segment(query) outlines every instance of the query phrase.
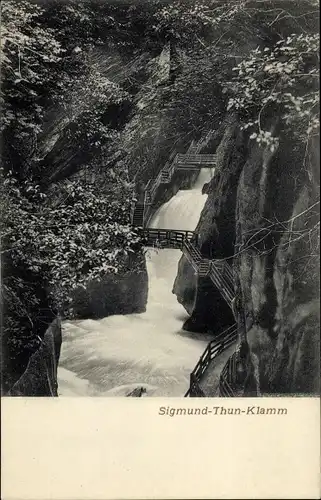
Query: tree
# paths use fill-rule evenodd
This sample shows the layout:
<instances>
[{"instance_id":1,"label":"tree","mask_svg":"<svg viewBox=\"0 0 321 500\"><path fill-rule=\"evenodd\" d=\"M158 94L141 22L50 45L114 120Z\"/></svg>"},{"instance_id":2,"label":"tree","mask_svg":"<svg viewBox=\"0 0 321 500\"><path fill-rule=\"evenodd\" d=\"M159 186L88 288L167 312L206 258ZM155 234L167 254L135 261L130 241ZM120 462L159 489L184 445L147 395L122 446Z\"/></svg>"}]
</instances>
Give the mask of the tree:
<instances>
[{"instance_id":1,"label":"tree","mask_svg":"<svg viewBox=\"0 0 321 500\"><path fill-rule=\"evenodd\" d=\"M56 314L70 314L70 296L73 289L108 273L119 273L126 265L127 254L141 249L138 235L130 226L130 213L133 187L128 181L127 171L119 151L119 133L108 117L108 111L113 106L117 108L130 100L128 93L103 75L92 57L93 46L101 43L96 32L86 30L91 21L85 4L63 5L61 22L52 20L48 14L52 9L33 3L8 0L2 7L2 126L3 179L1 209L3 215L1 223L3 278L2 299L4 306L3 342L5 379L3 384L8 388L24 369L30 355L36 349L47 326ZM70 178L66 183L49 181L51 174L48 152L61 156L59 140L44 151L42 138L47 135L46 124L53 109L64 109L66 125L62 135L76 149L83 153L82 162L67 173ZM96 184L74 173L85 168L95 179ZM72 38L71 33L77 24L76 37Z\"/></svg>"}]
</instances>

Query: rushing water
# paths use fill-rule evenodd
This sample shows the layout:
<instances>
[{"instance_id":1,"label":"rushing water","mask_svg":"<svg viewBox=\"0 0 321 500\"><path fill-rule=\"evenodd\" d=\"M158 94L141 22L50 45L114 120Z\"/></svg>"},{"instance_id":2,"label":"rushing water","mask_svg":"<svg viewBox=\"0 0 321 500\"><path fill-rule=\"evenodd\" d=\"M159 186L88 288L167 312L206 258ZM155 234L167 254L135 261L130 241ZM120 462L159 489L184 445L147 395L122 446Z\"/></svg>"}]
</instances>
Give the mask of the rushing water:
<instances>
[{"instance_id":1,"label":"rushing water","mask_svg":"<svg viewBox=\"0 0 321 500\"><path fill-rule=\"evenodd\" d=\"M209 340L199 335L188 335L181 330L183 322L188 316L183 307L178 302L172 290L181 254L180 250L168 249L157 250L149 249L147 256L147 264L149 280L149 288L147 310L143 314L117 315L98 320L65 321L63 327L63 340L60 363L58 370L59 394L63 396L123 396L136 387L145 387L147 396L182 396L186 392L189 382L189 375ZM150 227L171 229L194 230L207 196L202 194L202 187L213 175L213 169L202 169L193 188L189 190L181 190L158 210L153 217Z\"/></svg>"}]
</instances>

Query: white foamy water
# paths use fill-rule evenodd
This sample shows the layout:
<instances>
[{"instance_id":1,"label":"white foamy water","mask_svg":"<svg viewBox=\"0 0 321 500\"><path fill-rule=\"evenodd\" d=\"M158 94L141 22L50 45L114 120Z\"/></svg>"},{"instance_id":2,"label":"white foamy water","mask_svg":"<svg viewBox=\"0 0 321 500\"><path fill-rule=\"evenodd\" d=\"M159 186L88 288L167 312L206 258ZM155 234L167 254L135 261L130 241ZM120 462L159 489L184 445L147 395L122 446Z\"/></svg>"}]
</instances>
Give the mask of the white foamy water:
<instances>
[{"instance_id":1,"label":"white foamy water","mask_svg":"<svg viewBox=\"0 0 321 500\"><path fill-rule=\"evenodd\" d=\"M188 388L190 374L208 342L208 338L183 332L182 326L188 315L172 293L173 284L177 273L178 262L181 256L181 250L165 249L159 250L149 249L147 259L149 282L148 304L146 312L141 314L117 315L98 320L65 321L63 325L63 340L60 363L58 370L59 394L63 396L124 396L136 387L145 386L147 396L183 396ZM159 209L154 216L149 227L171 229L194 230L198 222L200 214L207 197L201 193L204 183L209 181L213 174L213 169L202 169L193 189L180 191Z\"/></svg>"}]
</instances>

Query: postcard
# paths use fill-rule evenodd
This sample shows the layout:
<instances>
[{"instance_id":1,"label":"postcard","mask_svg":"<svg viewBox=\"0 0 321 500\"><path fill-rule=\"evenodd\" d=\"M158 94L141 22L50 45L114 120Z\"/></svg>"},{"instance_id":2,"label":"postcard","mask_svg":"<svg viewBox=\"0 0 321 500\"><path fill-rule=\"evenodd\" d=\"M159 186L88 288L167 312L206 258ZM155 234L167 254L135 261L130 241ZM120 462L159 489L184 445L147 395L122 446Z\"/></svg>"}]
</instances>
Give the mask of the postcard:
<instances>
[{"instance_id":1,"label":"postcard","mask_svg":"<svg viewBox=\"0 0 321 500\"><path fill-rule=\"evenodd\" d=\"M2 196L1 254L2 318L2 479L4 500L239 498L320 498L320 337L320 262L319 90L319 8L316 0L172 0L7 0L1 4Z\"/></svg>"}]
</instances>

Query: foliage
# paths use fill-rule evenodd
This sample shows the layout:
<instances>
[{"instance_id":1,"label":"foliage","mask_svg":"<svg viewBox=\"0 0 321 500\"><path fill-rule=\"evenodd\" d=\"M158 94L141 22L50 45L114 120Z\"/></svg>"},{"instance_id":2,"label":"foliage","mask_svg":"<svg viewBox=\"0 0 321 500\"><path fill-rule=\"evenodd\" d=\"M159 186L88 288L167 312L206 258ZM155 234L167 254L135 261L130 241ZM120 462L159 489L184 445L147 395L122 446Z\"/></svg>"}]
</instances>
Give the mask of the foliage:
<instances>
[{"instance_id":1,"label":"foliage","mask_svg":"<svg viewBox=\"0 0 321 500\"><path fill-rule=\"evenodd\" d=\"M262 121L265 113L274 108L286 130L291 132L301 141L305 142L310 135L317 132L319 125L319 104L318 81L319 77L318 58L318 35L314 34L294 34L284 39L279 40L272 48L266 47L262 50L258 47L246 58L233 68L236 74L230 85L233 95L229 100L227 109L234 109L241 113L246 122L245 128L252 129L251 139L255 139L260 143L269 146L272 152L276 149L278 138L272 135L271 131L263 129ZM253 117L257 118L252 121Z\"/></svg>"},{"instance_id":2,"label":"foliage","mask_svg":"<svg viewBox=\"0 0 321 500\"><path fill-rule=\"evenodd\" d=\"M130 205L133 187L127 182L126 167L114 154L119 148L119 132L110 126L109 109L131 101L128 93L104 76L92 55L92 50L102 42L92 28L92 16L85 3L60 3L60 13L50 11L56 2L39 5L31 2L9 0L1 5L2 22L1 29L1 58L2 68L1 79L3 184L1 206L2 219L1 224L3 277L2 302L4 306L3 349L8 354L5 363L13 373L22 369L29 354L35 350L48 324L57 312L67 313L71 291L78 286L85 286L90 279L99 279L107 273L121 272L126 263L126 254L135 250L140 251L139 238L129 225ZM52 160L45 157L56 147L54 154L61 158L60 143L53 142L44 148L42 138L48 136L48 123L52 123L52 109L59 116L63 115L65 141L81 151L83 157L77 169L86 167L93 172L101 165L105 165L105 172L94 185L83 179L74 179L54 187L47 184ZM88 153L95 157L91 162Z\"/></svg>"},{"instance_id":3,"label":"foliage","mask_svg":"<svg viewBox=\"0 0 321 500\"><path fill-rule=\"evenodd\" d=\"M155 11L153 18L154 21L153 28L157 34L166 40L170 40L178 45L189 49L195 45L204 45L204 41L213 35L213 30L224 23L228 23L236 16L239 11L243 10L245 2L242 1L230 4L226 2L219 4L216 1L210 0L185 1L177 0L171 3L166 3Z\"/></svg>"},{"instance_id":4,"label":"foliage","mask_svg":"<svg viewBox=\"0 0 321 500\"><path fill-rule=\"evenodd\" d=\"M111 195L102 191L97 191L95 183L88 183L85 178L70 180L59 186L59 196L54 203L47 203L46 196L36 184L26 181L24 190L28 197L23 195L16 180L9 173L4 180L7 198L6 217L4 225L7 252L10 252L13 264L22 266L27 270L41 275L54 297L56 306L60 309L67 304L72 290L80 286L84 287L89 280L99 279L107 273L118 273L126 263L127 252L133 252L139 241L138 235L129 225L129 213L131 201L131 186L116 179L110 179Z\"/></svg>"},{"instance_id":5,"label":"foliage","mask_svg":"<svg viewBox=\"0 0 321 500\"><path fill-rule=\"evenodd\" d=\"M41 99L44 95L51 96L53 90L56 86L56 69L60 62L63 51L61 45L55 37L55 32L50 28L44 29L39 21L43 9L35 4L26 1L16 2L9 0L2 4L1 43L2 79L2 99L3 115L2 127L16 126L23 138L32 133L37 134L40 130L40 124L43 117L44 106Z\"/></svg>"},{"instance_id":6,"label":"foliage","mask_svg":"<svg viewBox=\"0 0 321 500\"><path fill-rule=\"evenodd\" d=\"M8 344L12 357L36 349L49 317L68 307L70 291L108 273L121 273L126 265L127 254L140 249L139 237L128 223L133 186L129 182L129 173L133 176L142 168L147 177L156 172L173 147L200 137L220 123L227 108L239 112L251 137L274 149L278 142L278 135L268 128L266 118L276 107L285 132L289 131L303 141L317 131L317 41L313 29L315 1L269 0L224 1L208 0L156 0L149 2L82 0L52 0L48 2L20 0L7 0L2 3L1 58L2 153L4 182L1 205L4 214L2 232L4 272L4 296ZM170 76L160 83L152 80L147 62L158 56L166 44L170 51ZM120 83L116 69L114 79L109 68L117 58L116 66L125 69L137 60L145 61ZM85 169L91 180L73 175Z\"/></svg>"},{"instance_id":7,"label":"foliage","mask_svg":"<svg viewBox=\"0 0 321 500\"><path fill-rule=\"evenodd\" d=\"M80 3L77 8L74 3L60 5L62 18L54 24L52 19L48 20L49 12L36 4L25 1L20 2L9 0L2 6L2 96L2 106L3 156L12 158L10 168L21 177L22 173L32 175L39 167L38 163L42 156L38 150L38 145L50 108L63 109L68 117L73 138L87 141L86 147L91 146L96 155L104 141L115 138L114 132L104 122L104 116L109 106L117 106L130 100L128 94L103 75L92 57L90 52L94 45L92 31L87 32L88 23L92 20L84 4Z\"/></svg>"},{"instance_id":8,"label":"foliage","mask_svg":"<svg viewBox=\"0 0 321 500\"><path fill-rule=\"evenodd\" d=\"M79 141L79 143L86 143L86 147L92 147L96 158L102 154L104 144L110 140L117 140L119 134L105 122L105 118L110 107L115 106L116 108L125 102L130 103L130 96L115 83L111 81L101 73L99 65L89 60L85 69L77 78L77 83L73 85L71 92L61 94L60 99L70 124L69 133L74 141ZM82 56L85 60L87 56Z\"/></svg>"}]
</instances>

